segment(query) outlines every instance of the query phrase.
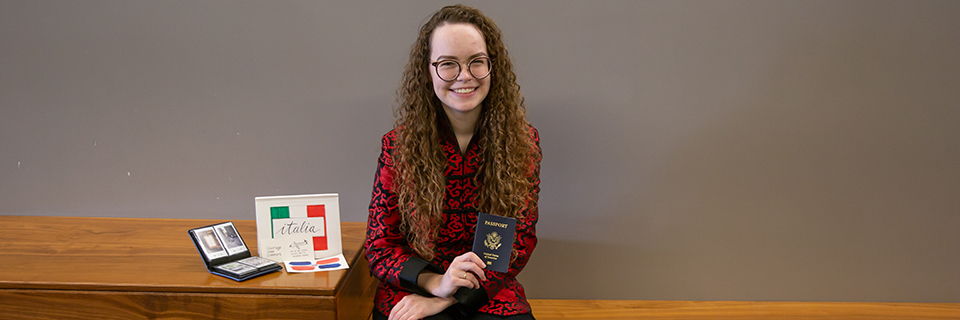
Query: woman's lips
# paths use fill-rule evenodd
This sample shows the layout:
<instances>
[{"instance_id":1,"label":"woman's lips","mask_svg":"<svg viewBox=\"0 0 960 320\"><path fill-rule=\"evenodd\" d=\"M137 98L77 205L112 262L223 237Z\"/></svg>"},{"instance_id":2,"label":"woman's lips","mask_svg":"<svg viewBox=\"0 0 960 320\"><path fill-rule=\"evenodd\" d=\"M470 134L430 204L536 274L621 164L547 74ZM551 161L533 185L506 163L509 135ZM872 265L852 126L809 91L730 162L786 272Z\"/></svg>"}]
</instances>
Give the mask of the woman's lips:
<instances>
[{"instance_id":1,"label":"woman's lips","mask_svg":"<svg viewBox=\"0 0 960 320\"><path fill-rule=\"evenodd\" d=\"M466 94L474 92L477 88L475 87L471 88L466 88L450 89L454 92L460 94Z\"/></svg>"}]
</instances>

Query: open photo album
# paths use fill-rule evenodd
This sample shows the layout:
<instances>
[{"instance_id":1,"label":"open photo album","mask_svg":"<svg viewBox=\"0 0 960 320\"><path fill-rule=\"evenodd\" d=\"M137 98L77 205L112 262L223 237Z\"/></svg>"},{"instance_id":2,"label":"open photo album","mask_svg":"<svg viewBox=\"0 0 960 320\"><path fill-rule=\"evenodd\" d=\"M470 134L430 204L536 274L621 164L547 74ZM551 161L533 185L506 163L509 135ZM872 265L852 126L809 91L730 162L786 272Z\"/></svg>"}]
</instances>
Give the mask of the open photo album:
<instances>
[{"instance_id":1,"label":"open photo album","mask_svg":"<svg viewBox=\"0 0 960 320\"><path fill-rule=\"evenodd\" d=\"M238 281L242 281L283 269L278 262L252 255L232 222L221 223L192 229L188 232L210 273Z\"/></svg>"}]
</instances>

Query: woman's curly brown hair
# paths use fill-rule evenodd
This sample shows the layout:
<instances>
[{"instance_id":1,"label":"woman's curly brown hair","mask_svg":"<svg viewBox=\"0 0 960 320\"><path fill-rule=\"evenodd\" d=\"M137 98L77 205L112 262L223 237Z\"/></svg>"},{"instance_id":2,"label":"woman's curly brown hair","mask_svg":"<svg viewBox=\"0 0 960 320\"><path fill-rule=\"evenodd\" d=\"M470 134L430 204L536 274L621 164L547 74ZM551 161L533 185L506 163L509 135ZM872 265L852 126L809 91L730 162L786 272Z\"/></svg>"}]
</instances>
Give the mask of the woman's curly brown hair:
<instances>
[{"instance_id":1,"label":"woman's curly brown hair","mask_svg":"<svg viewBox=\"0 0 960 320\"><path fill-rule=\"evenodd\" d=\"M475 134L482 151L483 162L478 177L481 186L477 208L482 212L524 220L523 213L537 207L537 198L530 196L533 162L538 155L531 136L530 126L525 117L524 99L520 93L513 67L501 38L501 30L477 9L461 5L443 7L421 27L416 43L412 46L409 60L405 67L400 88L397 93L398 100L395 128L399 131L398 144L394 157L397 171L396 186L402 220L401 227L414 251L427 260L434 258L434 240L440 225L444 222L442 207L446 189L446 178L444 174L447 159L439 144L440 136L437 126L437 117L445 115L441 102L433 90L430 63L430 40L435 29L447 23L470 23L482 32L489 55L492 59L491 87L482 104Z\"/></svg>"}]
</instances>

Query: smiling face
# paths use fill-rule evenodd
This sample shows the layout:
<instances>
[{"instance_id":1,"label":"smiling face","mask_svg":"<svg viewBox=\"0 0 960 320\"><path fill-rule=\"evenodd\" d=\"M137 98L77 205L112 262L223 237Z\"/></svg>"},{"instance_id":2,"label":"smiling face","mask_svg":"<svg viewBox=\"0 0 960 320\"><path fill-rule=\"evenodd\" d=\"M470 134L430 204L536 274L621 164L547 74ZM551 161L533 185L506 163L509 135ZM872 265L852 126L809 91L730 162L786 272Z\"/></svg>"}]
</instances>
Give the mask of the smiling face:
<instances>
[{"instance_id":1,"label":"smiling face","mask_svg":"<svg viewBox=\"0 0 960 320\"><path fill-rule=\"evenodd\" d=\"M442 103L445 111L449 117L478 116L481 110L480 106L490 89L491 75L481 79L476 79L467 69L468 62L477 57L488 55L483 36L475 25L464 23L448 23L435 28L430 43L430 57L433 62L444 60L457 60L462 66L460 74L452 81L444 81L437 75L436 70L433 66L429 66L435 93Z\"/></svg>"}]
</instances>

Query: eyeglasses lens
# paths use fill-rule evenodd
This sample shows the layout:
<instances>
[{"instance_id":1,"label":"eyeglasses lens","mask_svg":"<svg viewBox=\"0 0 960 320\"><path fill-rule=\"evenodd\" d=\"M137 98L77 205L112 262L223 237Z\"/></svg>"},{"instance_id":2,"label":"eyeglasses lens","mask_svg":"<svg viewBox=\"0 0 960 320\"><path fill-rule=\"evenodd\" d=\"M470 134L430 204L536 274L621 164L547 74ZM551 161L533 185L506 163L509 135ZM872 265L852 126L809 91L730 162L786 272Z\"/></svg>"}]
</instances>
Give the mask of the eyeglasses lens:
<instances>
[{"instance_id":1,"label":"eyeglasses lens","mask_svg":"<svg viewBox=\"0 0 960 320\"><path fill-rule=\"evenodd\" d=\"M461 66L459 62L451 60L445 60L439 62L435 65L438 76L443 80L448 81L454 81L460 74L461 70ZM469 62L469 72L474 78L481 79L489 75L491 70L490 61L488 58L477 58Z\"/></svg>"}]
</instances>

